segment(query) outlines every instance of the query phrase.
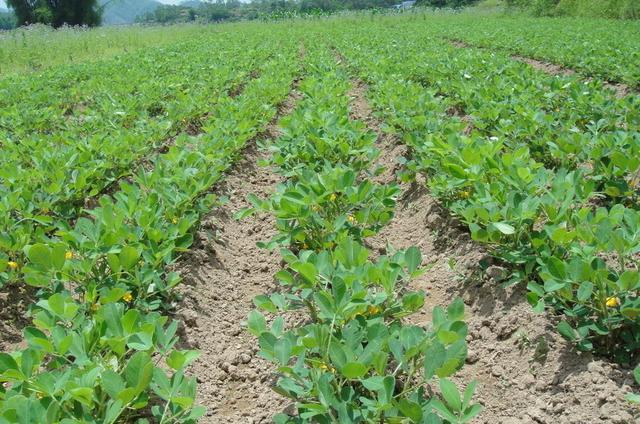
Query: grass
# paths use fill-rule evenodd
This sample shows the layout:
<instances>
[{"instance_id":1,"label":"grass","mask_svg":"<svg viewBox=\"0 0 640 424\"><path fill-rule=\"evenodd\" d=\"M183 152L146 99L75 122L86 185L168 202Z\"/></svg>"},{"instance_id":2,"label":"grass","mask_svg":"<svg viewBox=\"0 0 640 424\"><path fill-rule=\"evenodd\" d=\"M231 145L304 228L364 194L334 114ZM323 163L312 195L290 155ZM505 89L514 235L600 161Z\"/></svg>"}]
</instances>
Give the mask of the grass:
<instances>
[{"instance_id":1,"label":"grass","mask_svg":"<svg viewBox=\"0 0 640 424\"><path fill-rule=\"evenodd\" d=\"M28 27L0 33L0 77L14 74L38 71L61 64L78 63L101 59L151 46L176 43L190 38L202 32L203 28L198 25L187 25L173 26L170 31L164 27L145 27L141 26L117 27L104 27L95 29L67 28L55 30L40 24Z\"/></svg>"}]
</instances>

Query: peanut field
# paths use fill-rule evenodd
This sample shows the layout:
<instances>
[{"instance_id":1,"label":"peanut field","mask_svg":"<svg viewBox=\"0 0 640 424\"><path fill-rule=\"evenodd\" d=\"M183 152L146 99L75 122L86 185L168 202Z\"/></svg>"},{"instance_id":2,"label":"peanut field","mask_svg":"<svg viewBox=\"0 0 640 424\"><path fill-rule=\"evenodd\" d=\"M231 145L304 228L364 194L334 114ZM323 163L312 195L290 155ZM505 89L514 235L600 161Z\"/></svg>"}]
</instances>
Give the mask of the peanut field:
<instances>
[{"instance_id":1,"label":"peanut field","mask_svg":"<svg viewBox=\"0 0 640 424\"><path fill-rule=\"evenodd\" d=\"M0 424L143 423L377 423L401 424L634 423L640 416L640 112L640 22L578 18L535 18L429 12L417 9L403 13L363 13L276 22L48 31L36 28L0 34L0 304ZM66 63L52 56L56 50L69 57Z\"/></svg>"}]
</instances>

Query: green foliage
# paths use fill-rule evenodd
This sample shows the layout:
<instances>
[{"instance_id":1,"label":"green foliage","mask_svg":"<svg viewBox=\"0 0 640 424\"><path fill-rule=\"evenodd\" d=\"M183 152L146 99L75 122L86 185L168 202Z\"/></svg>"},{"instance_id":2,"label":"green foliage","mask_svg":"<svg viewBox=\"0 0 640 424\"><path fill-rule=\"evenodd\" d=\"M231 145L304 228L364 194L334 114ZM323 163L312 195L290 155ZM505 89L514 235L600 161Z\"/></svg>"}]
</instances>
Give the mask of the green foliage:
<instances>
[{"instance_id":1,"label":"green foliage","mask_svg":"<svg viewBox=\"0 0 640 424\"><path fill-rule=\"evenodd\" d=\"M9 12L4 12L0 11L0 30L9 30L15 28L17 25L16 19L14 14Z\"/></svg>"},{"instance_id":2,"label":"green foliage","mask_svg":"<svg viewBox=\"0 0 640 424\"><path fill-rule=\"evenodd\" d=\"M468 225L473 239L490 245L495 256L512 267L507 283L527 282L530 293L527 297L538 312L550 307L565 319L557 330L581 350L593 350L623 363L636 363L640 349L638 249L640 216L635 207L639 194L637 181L640 117L633 110L636 98L618 99L600 85L581 81L574 77L552 77L502 55L471 49L461 49L414 35L396 40L392 47L383 37L364 40L351 33L357 41L339 46L373 87L372 100L393 127L402 132L411 152L404 177L411 180L413 172L425 173L431 191ZM458 117L467 114L465 122Z\"/></svg>"},{"instance_id":3,"label":"green foliage","mask_svg":"<svg viewBox=\"0 0 640 424\"><path fill-rule=\"evenodd\" d=\"M607 18L628 19L636 19L640 18L640 4L634 0L535 0L531 1L517 0L505 0L506 5L512 8L517 8L526 10L530 12L535 16L575 16Z\"/></svg>"},{"instance_id":4,"label":"green foliage","mask_svg":"<svg viewBox=\"0 0 640 424\"><path fill-rule=\"evenodd\" d=\"M189 22L195 21L204 23L239 20L244 19L260 19L268 21L276 21L284 19L303 18L314 18L328 15L342 11L387 8L399 2L395 0L354 0L344 1L332 0L270 1L259 0L250 2L231 1L221 2L173 5L163 5L150 12L137 17L137 22L169 24ZM456 2L465 2L465 0L452 0Z\"/></svg>"},{"instance_id":5,"label":"green foliage","mask_svg":"<svg viewBox=\"0 0 640 424\"><path fill-rule=\"evenodd\" d=\"M0 231L0 283L5 284L27 284L38 288L38 302L30 308L33 325L24 329L25 347L0 355L0 421L21 423L42 422L131 422L145 417L159 423L195 423L206 411L195 404L196 379L184 375L185 368L198 357L196 352L175 349L177 324L163 315L174 302L173 289L181 279L166 268L193 243L192 231L201 216L215 204L215 198L207 194L211 186L220 180L246 142L271 119L288 90L296 70L296 41L263 50L272 60L264 60L246 43L262 44L262 36L227 46L226 55L235 58L227 64L244 81L250 72L236 72L255 67L254 59L260 62L261 78L247 81L241 95L230 96L233 80L225 71L212 79L218 92L213 105L209 89L201 98L189 98L187 89L179 95L191 107L209 112L197 137L188 134L190 127L179 127L174 146L148 159L151 166L141 167L109 194L99 196L96 205L80 206L72 198L103 191L100 181L82 178L80 186L75 179L64 182L31 186L23 179L24 191L13 191L4 179L2 189L13 195L3 197L3 207L12 212L5 214ZM120 110L125 114L161 114L155 84L146 85L131 81L154 99L150 104L140 101ZM171 66L171 72L181 71L178 78L187 76L189 68L208 75L217 73L198 62L211 60L210 50L187 49L190 59L186 69ZM84 131L111 131L108 119L84 127ZM41 123L39 129L55 135L55 120ZM10 137L21 140L29 131L19 124ZM40 177L49 180L56 171L54 167L42 167ZM111 64L100 62L96 75L104 78ZM160 65L150 52L147 62L136 56L137 64ZM88 104L82 112L99 116L100 107ZM125 95L112 91L108 101L127 100ZM70 159L84 146L76 139ZM115 164L107 160L99 172L108 172ZM45 144L36 145L32 152L50 150ZM83 123L68 124L79 135ZM130 141L122 136L120 149ZM70 69L57 70L66 78ZM79 173L67 168L67 173L79 177ZM32 78L24 78L25 83L35 83ZM16 153L23 146L16 142ZM86 95L97 96L90 89Z\"/></svg>"},{"instance_id":6,"label":"green foliage","mask_svg":"<svg viewBox=\"0 0 640 424\"><path fill-rule=\"evenodd\" d=\"M267 146L272 153L272 162L287 179L268 200L251 197L254 208L241 212L238 217L257 212L267 212L276 216L278 233L264 247L281 249L284 266L276 275L280 290L269 295L260 295L253 300L257 307L248 318L248 330L259 339L260 355L277 366L280 376L274 390L296 402L297 414L290 416L282 414L275 417L276 423L350 423L373 422L467 423L480 412L480 405L470 404L476 384L471 384L461 396L456 386L445 379L463 366L467 351L463 301L457 298L446 310L437 306L433 311L433 326L424 328L404 323L403 319L419 310L425 304L425 293L408 290L409 280L421 274L422 257L418 249L413 247L371 259L363 240L378 233L392 217L398 190L395 186L377 185L364 178L378 152L374 145L375 138L360 123L349 120L348 75L338 68L326 47L311 44L307 53L308 67L312 70L300 87L304 96L293 113L283 121L283 135ZM309 319L291 329L285 329L283 314L296 310L307 312ZM439 382L441 397L425 392L424 383ZM265 314L276 315L269 326Z\"/></svg>"},{"instance_id":7,"label":"green foliage","mask_svg":"<svg viewBox=\"0 0 640 424\"><path fill-rule=\"evenodd\" d=\"M42 25L32 25L5 33L0 39L0 77L36 71L42 71L54 66L74 64L86 64L91 61L109 59L115 56L138 51L144 49L148 50L196 39L204 34L210 34L212 29L205 30L197 26L176 26L169 32L160 27L100 27L94 28L64 27L56 29Z\"/></svg>"},{"instance_id":8,"label":"green foliage","mask_svg":"<svg viewBox=\"0 0 640 424\"><path fill-rule=\"evenodd\" d=\"M97 0L67 0L63 1L47 0L7 0L8 6L13 9L17 19L18 25L41 23L57 27L65 25L76 26L74 25L95 26L100 25L102 9L98 5Z\"/></svg>"},{"instance_id":9,"label":"green foliage","mask_svg":"<svg viewBox=\"0 0 640 424\"><path fill-rule=\"evenodd\" d=\"M469 6L474 4L478 2L478 0L419 0L416 5L423 6L439 8L459 8Z\"/></svg>"},{"instance_id":10,"label":"green foliage","mask_svg":"<svg viewBox=\"0 0 640 424\"><path fill-rule=\"evenodd\" d=\"M616 21L582 18L534 18L523 16L483 16L481 20L469 13L456 16L445 16L434 20L433 25L449 38L463 41L469 45L494 49L502 49L517 55L534 58L553 63L578 71L585 75L608 81L624 83L632 87L640 87L640 69L637 52L640 48L640 42L636 35L639 23L635 21Z\"/></svg>"}]
</instances>

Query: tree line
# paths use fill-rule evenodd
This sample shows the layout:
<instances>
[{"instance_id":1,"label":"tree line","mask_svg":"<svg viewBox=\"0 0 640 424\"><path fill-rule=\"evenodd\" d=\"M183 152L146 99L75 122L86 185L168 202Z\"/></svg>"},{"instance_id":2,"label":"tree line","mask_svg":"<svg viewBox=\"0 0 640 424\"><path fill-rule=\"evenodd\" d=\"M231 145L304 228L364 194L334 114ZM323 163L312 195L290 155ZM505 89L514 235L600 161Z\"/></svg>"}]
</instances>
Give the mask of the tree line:
<instances>
[{"instance_id":1,"label":"tree line","mask_svg":"<svg viewBox=\"0 0 640 424\"><path fill-rule=\"evenodd\" d=\"M7 0L7 5L11 8L14 13L17 25L24 25L36 23L40 23L57 27L64 25L74 25L96 26L101 23L103 8L99 5L97 0Z\"/></svg>"},{"instance_id":2,"label":"tree line","mask_svg":"<svg viewBox=\"0 0 640 424\"><path fill-rule=\"evenodd\" d=\"M193 21L216 22L228 20L287 17L298 15L328 14L344 10L358 10L388 8L403 1L401 0L255 0L248 3L235 0L218 0L214 2L192 1L182 5L161 5L151 12L139 17L137 22L148 23L160 23L164 24ZM58 27L65 25L78 26L100 26L106 3L101 5L98 0L7 0L7 4L12 10L13 14L0 14L0 29L37 23ZM436 7L463 7L478 0L418 0L417 5Z\"/></svg>"},{"instance_id":3,"label":"tree line","mask_svg":"<svg viewBox=\"0 0 640 424\"><path fill-rule=\"evenodd\" d=\"M143 23L154 23L167 24L192 21L207 22L216 22L228 20L251 19L273 19L303 16L326 15L341 11L352 10L382 9L391 7L402 2L404 0L255 0L249 3L232 0L205 3L201 3L197 6L189 5L163 5L148 13L138 17L137 21ZM462 7L478 1L476 0L418 0L415 5L431 7L446 7L451 8Z\"/></svg>"}]
</instances>

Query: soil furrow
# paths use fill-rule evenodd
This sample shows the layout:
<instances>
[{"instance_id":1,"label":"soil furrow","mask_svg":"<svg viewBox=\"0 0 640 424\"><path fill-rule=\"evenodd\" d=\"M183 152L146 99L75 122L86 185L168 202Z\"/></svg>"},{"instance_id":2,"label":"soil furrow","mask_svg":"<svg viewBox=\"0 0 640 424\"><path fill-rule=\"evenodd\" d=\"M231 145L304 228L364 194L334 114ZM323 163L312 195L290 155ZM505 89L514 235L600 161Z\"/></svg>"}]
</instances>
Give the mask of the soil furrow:
<instances>
[{"instance_id":1,"label":"soil furrow","mask_svg":"<svg viewBox=\"0 0 640 424\"><path fill-rule=\"evenodd\" d=\"M556 76L569 76L582 75L582 77L585 81L592 81L596 78L585 76L575 70L549 62L536 59L515 54L511 54L511 59L528 64L535 69L543 72L549 75ZM625 84L603 80L601 85L615 92L616 98L621 98L625 97L633 92L632 88ZM455 40L449 40L452 45L458 48L472 48L486 50L491 50L487 47L477 46L471 45L463 41L453 39Z\"/></svg>"},{"instance_id":2,"label":"soil furrow","mask_svg":"<svg viewBox=\"0 0 640 424\"><path fill-rule=\"evenodd\" d=\"M270 422L271 417L286 408L287 402L270 389L275 377L269 364L257 356L258 346L256 339L247 332L243 324L253 306L252 300L256 295L271 291L275 286L273 275L280 269L280 254L256 247L256 242L267 240L276 233L273 217L254 215L237 222L232 215L251 204L245 199L250 192L262 198L267 198L282 179L269 168L257 166L260 161L267 158L268 153L257 150L255 139L245 149L243 157L232 169L216 191L217 196L227 196L230 201L204 218L193 249L181 264L181 271L184 281L181 290L185 297L177 312L184 325L184 339L189 348L198 349L202 354L189 371L198 378L198 402L209 409L202 423L253 423ZM280 134L277 125L279 118L291 112L299 96L295 86L263 138L275 138Z\"/></svg>"},{"instance_id":3,"label":"soil furrow","mask_svg":"<svg viewBox=\"0 0 640 424\"><path fill-rule=\"evenodd\" d=\"M471 240L465 227L428 194L424 180L415 184L400 184L403 194L394 218L380 234L367 241L377 253L385 254L389 245L401 250L416 245L423 253L423 262L430 270L412 282L410 290L425 290L428 296L422 312L410 318L416 325L428 325L431 320L431 311L434 306L447 306L455 297L462 297L467 307L469 353L466 364L455 378L461 385L477 379L479 386L476 398L485 408L474 422L498 424L533 423L631 423L636 410L623 399L633 383L631 372L613 364L597 360L590 355L577 353L555 330L555 318L548 315L534 314L525 297L525 289L517 286L506 289L499 285L504 269L494 264L481 246ZM352 118L365 122L369 128L377 133L381 151L380 164L395 163L404 150L397 139L381 132L381 122L373 117L365 96L367 86L355 80L352 92ZM393 182L394 172L383 177L379 182Z\"/></svg>"}]
</instances>

